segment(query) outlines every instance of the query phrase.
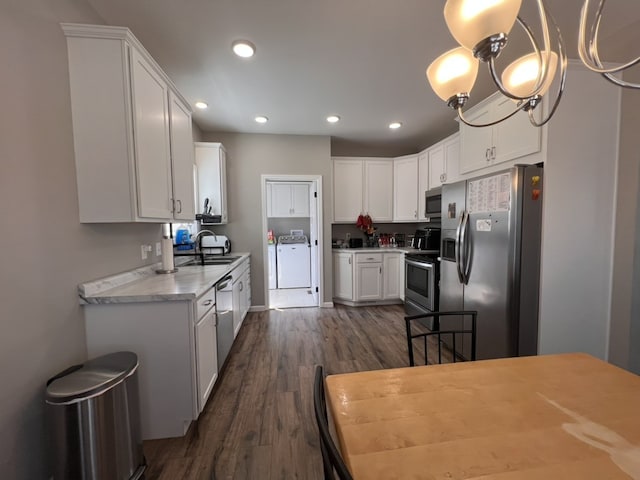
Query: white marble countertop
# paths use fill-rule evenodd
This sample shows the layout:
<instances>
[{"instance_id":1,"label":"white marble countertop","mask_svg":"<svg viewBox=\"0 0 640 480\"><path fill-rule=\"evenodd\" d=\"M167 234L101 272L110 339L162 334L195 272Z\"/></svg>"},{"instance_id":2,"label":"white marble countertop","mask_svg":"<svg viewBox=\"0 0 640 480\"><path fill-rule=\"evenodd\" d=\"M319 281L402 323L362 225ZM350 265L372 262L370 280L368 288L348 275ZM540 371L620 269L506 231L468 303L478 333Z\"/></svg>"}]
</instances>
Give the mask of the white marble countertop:
<instances>
[{"instance_id":1,"label":"white marble countertop","mask_svg":"<svg viewBox=\"0 0 640 480\"><path fill-rule=\"evenodd\" d=\"M249 257L249 253L235 253L231 256L240 258L229 265L204 265L178 266L178 271L170 274L158 274L154 271L159 268L160 264L152 265L78 285L80 304L134 303L139 302L189 300L194 300L203 294L238 266L245 258ZM187 260L180 260L176 257L176 263Z\"/></svg>"}]
</instances>

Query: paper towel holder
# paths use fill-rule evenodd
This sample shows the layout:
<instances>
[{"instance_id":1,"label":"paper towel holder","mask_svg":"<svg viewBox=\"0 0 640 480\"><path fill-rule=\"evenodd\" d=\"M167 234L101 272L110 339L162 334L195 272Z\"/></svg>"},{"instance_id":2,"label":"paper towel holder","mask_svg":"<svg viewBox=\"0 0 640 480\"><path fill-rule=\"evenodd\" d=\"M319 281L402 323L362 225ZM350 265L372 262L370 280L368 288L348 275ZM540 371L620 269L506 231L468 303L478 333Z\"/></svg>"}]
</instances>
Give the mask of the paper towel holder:
<instances>
[{"instance_id":1,"label":"paper towel holder","mask_svg":"<svg viewBox=\"0 0 640 480\"><path fill-rule=\"evenodd\" d=\"M171 274L177 272L179 269L175 267L173 253L173 244L172 223L162 225L162 259L161 266L163 267L154 271L158 274Z\"/></svg>"}]
</instances>

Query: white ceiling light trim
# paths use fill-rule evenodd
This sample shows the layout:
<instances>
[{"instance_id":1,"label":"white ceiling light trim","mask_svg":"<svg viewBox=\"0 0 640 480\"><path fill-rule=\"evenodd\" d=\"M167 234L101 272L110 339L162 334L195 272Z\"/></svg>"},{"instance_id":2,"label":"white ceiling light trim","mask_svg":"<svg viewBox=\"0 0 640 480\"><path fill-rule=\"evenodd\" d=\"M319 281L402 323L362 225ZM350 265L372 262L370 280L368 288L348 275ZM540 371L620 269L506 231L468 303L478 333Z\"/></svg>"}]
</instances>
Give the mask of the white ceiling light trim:
<instances>
[{"instance_id":1,"label":"white ceiling light trim","mask_svg":"<svg viewBox=\"0 0 640 480\"><path fill-rule=\"evenodd\" d=\"M268 117L261 115L259 115L254 118L255 122L262 124L264 124L268 122Z\"/></svg>"},{"instance_id":2,"label":"white ceiling light trim","mask_svg":"<svg viewBox=\"0 0 640 480\"><path fill-rule=\"evenodd\" d=\"M336 115L331 115L326 118L327 123L332 123L332 124L336 123L340 121L340 117Z\"/></svg>"},{"instance_id":3,"label":"white ceiling light trim","mask_svg":"<svg viewBox=\"0 0 640 480\"><path fill-rule=\"evenodd\" d=\"M206 109L208 108L208 104L206 102L202 101L197 101L195 104L196 107L200 109Z\"/></svg>"},{"instance_id":4,"label":"white ceiling light trim","mask_svg":"<svg viewBox=\"0 0 640 480\"><path fill-rule=\"evenodd\" d=\"M255 54L256 48L254 44L247 40L237 40L233 42L232 47L233 52L238 56L244 58L250 58Z\"/></svg>"},{"instance_id":5,"label":"white ceiling light trim","mask_svg":"<svg viewBox=\"0 0 640 480\"><path fill-rule=\"evenodd\" d=\"M402 125L402 122L393 122L388 125L389 129L395 130L399 129Z\"/></svg>"}]
</instances>

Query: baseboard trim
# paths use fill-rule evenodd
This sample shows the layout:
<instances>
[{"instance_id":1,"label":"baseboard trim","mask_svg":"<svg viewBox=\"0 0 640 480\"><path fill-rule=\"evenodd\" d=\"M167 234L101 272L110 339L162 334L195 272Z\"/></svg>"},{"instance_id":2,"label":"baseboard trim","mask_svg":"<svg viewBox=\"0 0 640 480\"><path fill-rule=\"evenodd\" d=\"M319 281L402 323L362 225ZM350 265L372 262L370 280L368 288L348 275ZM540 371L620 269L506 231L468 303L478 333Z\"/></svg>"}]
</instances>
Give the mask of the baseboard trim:
<instances>
[{"instance_id":1,"label":"baseboard trim","mask_svg":"<svg viewBox=\"0 0 640 480\"><path fill-rule=\"evenodd\" d=\"M334 303L332 302L323 302L321 306L321 308L334 308Z\"/></svg>"},{"instance_id":2,"label":"baseboard trim","mask_svg":"<svg viewBox=\"0 0 640 480\"><path fill-rule=\"evenodd\" d=\"M268 310L268 308L264 305L253 305L249 308L249 312L260 312Z\"/></svg>"}]
</instances>

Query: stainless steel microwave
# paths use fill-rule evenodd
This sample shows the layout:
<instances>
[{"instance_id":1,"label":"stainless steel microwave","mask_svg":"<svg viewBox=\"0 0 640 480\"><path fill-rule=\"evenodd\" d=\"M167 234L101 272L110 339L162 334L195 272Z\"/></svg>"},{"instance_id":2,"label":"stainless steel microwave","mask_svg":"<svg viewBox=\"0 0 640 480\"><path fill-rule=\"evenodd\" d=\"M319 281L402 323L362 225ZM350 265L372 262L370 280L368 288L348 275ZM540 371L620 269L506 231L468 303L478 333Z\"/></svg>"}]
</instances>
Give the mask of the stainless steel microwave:
<instances>
[{"instance_id":1,"label":"stainless steel microwave","mask_svg":"<svg viewBox=\"0 0 640 480\"><path fill-rule=\"evenodd\" d=\"M425 191L425 218L441 219L441 187L440 187Z\"/></svg>"}]
</instances>

